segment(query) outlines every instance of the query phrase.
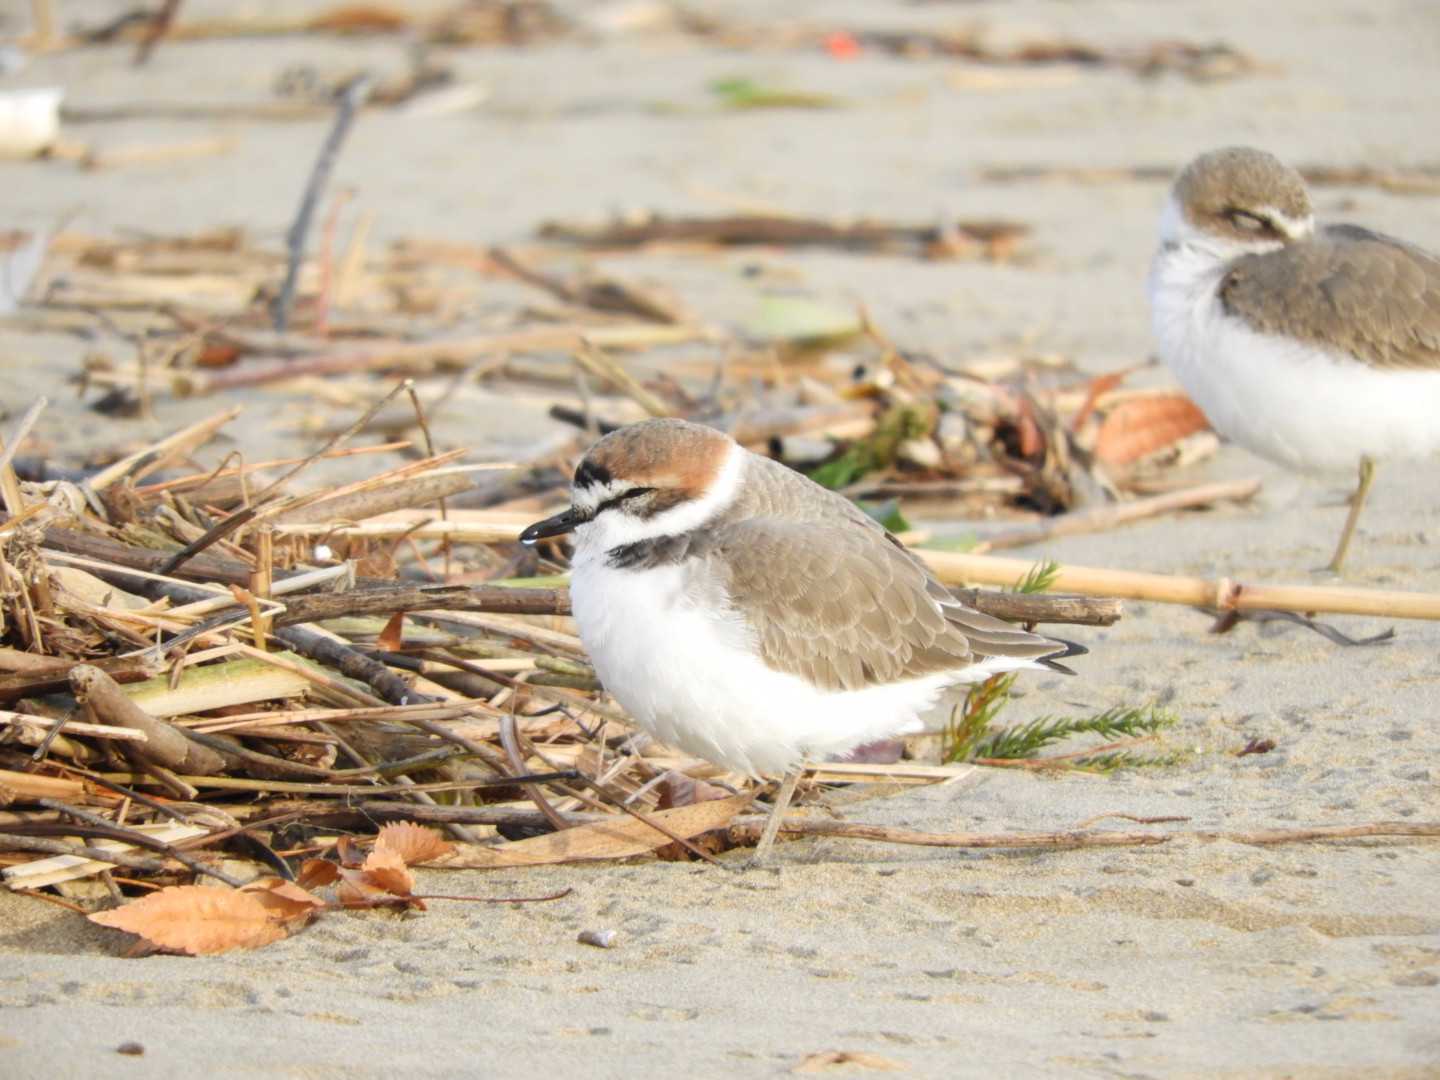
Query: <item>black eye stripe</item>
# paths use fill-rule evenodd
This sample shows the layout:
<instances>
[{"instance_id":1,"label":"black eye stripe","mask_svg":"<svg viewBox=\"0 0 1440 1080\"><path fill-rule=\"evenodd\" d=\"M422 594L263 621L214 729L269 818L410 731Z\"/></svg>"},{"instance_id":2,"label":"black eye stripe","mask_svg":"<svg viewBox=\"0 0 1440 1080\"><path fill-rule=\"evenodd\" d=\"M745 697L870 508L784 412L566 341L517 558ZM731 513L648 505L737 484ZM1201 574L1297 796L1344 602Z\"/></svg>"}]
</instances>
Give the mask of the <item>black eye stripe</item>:
<instances>
[{"instance_id":1,"label":"black eye stripe","mask_svg":"<svg viewBox=\"0 0 1440 1080\"><path fill-rule=\"evenodd\" d=\"M599 504L595 511L597 515L605 510L615 508L625 501L638 496L650 493L656 489L648 487L636 487L627 490Z\"/></svg>"}]
</instances>

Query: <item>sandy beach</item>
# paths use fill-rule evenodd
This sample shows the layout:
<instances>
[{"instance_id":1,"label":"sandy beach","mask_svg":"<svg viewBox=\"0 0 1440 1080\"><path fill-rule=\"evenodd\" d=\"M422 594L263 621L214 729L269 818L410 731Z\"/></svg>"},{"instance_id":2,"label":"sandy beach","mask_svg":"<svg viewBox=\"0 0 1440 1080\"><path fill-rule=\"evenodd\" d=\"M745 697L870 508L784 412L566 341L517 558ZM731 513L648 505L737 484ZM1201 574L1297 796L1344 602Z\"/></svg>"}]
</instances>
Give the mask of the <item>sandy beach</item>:
<instances>
[{"instance_id":1,"label":"sandy beach","mask_svg":"<svg viewBox=\"0 0 1440 1080\"><path fill-rule=\"evenodd\" d=\"M779 845L773 867L747 871L657 861L502 871L422 871L426 890L514 898L573 889L553 904L435 904L421 915L335 914L268 948L213 957L123 958L124 937L54 906L0 890L0 1076L13 1077L769 1076L800 1069L845 1075L1349 1078L1440 1078L1440 844L1430 840L1261 845L1193 838L1148 848L971 853L813 838ZM1001 41L1063 36L1099 45L1225 41L1267 69L1214 82L1073 64L1008 68L864 54L843 63L816 50L735 51L672 35L604 32L619 4L563 6L599 28L586 40L442 52L446 63L487 91L476 109L432 118L368 112L356 124L333 179L375 214L375 236L517 242L549 218L602 218L631 209L710 214L746 207L828 216L1002 218L1032 225L1028 259L1005 266L812 251L605 257L606 268L661 282L710 323L737 325L754 312L759 272L831 301L863 303L898 346L950 358L1057 352L1095 373L1144 362L1153 352L1143 286L1166 182L984 182L981 169L1002 166L1177 167L1208 147L1248 142L1305 165L1407 167L1440 162L1433 89L1440 62L1440 8L1417 0L956 3L794 1L784 19L837 27L985 27ZM1102 775L979 769L947 786L836 795L848 819L934 832L1070 829L1098 815L1177 816L1195 833L1440 818L1440 626L1405 621L1390 645L1345 649L1291 623L1247 623L1215 636L1204 612L1133 601L1116 627L1071 634L1090 648L1074 678L1029 677L1013 719L1155 700L1177 711L1180 765ZM137 120L71 124L66 135L97 144L226 136L229 153L150 167L86 171L67 161L0 162L6 227L185 233L235 225L273 242L283 235L329 119L280 123ZM1321 583L1353 477L1298 478L1227 445L1192 480L1262 477L1257 501L1021 549L1026 558L1263 582ZM302 63L324 73L405 68L404 39L304 36L163 43L145 68L131 66L132 46L99 46L36 57L0 86L58 85L73 108L148 101L265 99L281 70ZM299 395L277 388L157 403L154 421L109 419L82 408L69 381L98 342L0 320L1 406L13 419L38 392L54 401L36 431L62 462L92 447L148 440L234 401L252 410L238 445L257 456L312 446ZM1429 466L1381 468L1345 578L1351 585L1440 592L1440 473ZM507 402L470 386L436 422L436 439L487 460L560 431L538 398ZM1440 203L1432 196L1328 185L1314 192L1319 217L1356 221L1440 251ZM715 109L706 84L736 75L844 98L843 109L735 112ZM773 18L773 5L737 0L704 9L750 23ZM124 4L59 2L65 21L102 22ZM1386 619L1330 619L1356 637L1385 629ZM577 943L581 930L616 930L610 950ZM242 8L211 0L184 5L187 16ZM1270 753L1236 756L1251 738L1274 740ZM0 13L0 34L19 34L26 17ZM1171 382L1154 366L1135 385Z\"/></svg>"}]
</instances>

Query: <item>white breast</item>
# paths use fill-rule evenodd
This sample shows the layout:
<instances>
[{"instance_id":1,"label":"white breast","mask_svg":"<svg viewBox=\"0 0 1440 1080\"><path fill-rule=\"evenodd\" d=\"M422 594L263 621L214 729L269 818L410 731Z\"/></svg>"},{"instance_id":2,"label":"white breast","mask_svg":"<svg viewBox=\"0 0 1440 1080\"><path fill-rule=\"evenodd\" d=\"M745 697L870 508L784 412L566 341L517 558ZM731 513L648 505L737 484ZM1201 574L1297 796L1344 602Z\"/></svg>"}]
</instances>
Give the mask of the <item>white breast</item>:
<instances>
[{"instance_id":1,"label":"white breast","mask_svg":"<svg viewBox=\"0 0 1440 1080\"><path fill-rule=\"evenodd\" d=\"M1257 333L1241 320L1226 313L1217 295L1225 264L1182 245L1159 252L1152 266L1149 288L1153 328L1163 359L1220 433L1260 455L1298 470L1353 469L1360 457L1416 459L1440 453L1440 372L1377 370L1344 355L1321 350L1284 336Z\"/></svg>"},{"instance_id":2,"label":"white breast","mask_svg":"<svg viewBox=\"0 0 1440 1080\"><path fill-rule=\"evenodd\" d=\"M801 678L769 669L755 652L750 632L739 616L724 614L724 597L693 563L638 570L618 570L606 564L603 550L577 551L572 578L572 611L602 682L636 721L660 740L740 773L780 774L804 760L823 760L874 740L921 730L921 716L951 683L981 680L994 670L1010 670L1033 662L1004 660L966 670L857 691L822 692Z\"/></svg>"}]
</instances>

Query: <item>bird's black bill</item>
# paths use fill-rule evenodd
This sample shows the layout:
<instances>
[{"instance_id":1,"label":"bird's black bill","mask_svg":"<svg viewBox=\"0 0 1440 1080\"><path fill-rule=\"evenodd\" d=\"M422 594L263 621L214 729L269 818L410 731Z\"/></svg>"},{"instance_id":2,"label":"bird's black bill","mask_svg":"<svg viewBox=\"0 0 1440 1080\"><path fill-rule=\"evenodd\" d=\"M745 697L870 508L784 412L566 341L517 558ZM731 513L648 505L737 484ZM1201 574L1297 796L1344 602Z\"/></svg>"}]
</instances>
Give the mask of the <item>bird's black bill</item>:
<instances>
[{"instance_id":1,"label":"bird's black bill","mask_svg":"<svg viewBox=\"0 0 1440 1080\"><path fill-rule=\"evenodd\" d=\"M587 520L584 514L572 507L563 512L527 527L520 535L520 543L533 544L539 540L568 533Z\"/></svg>"}]
</instances>

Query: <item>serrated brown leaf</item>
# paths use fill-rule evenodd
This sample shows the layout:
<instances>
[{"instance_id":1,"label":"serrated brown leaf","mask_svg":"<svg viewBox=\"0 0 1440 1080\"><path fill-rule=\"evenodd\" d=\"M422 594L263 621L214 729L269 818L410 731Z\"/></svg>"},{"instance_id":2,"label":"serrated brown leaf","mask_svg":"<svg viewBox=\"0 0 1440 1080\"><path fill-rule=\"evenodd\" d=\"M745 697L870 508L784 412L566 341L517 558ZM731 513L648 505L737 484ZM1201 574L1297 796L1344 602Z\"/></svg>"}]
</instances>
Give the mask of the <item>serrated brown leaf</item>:
<instances>
[{"instance_id":1,"label":"serrated brown leaf","mask_svg":"<svg viewBox=\"0 0 1440 1080\"><path fill-rule=\"evenodd\" d=\"M406 865L415 865L435 860L449 854L454 851L454 845L445 839L435 830L410 822L394 822L381 827L373 851L391 851L397 854Z\"/></svg>"},{"instance_id":2,"label":"serrated brown leaf","mask_svg":"<svg viewBox=\"0 0 1440 1080\"><path fill-rule=\"evenodd\" d=\"M403 626L406 612L400 611L392 615L376 639L376 646L381 650L393 652L400 651L403 647Z\"/></svg>"},{"instance_id":3,"label":"serrated brown leaf","mask_svg":"<svg viewBox=\"0 0 1440 1080\"><path fill-rule=\"evenodd\" d=\"M278 877L265 877L249 883L241 888L242 892L252 895L264 905L272 918L283 923L307 920L313 913L325 906L325 902L294 882L290 882Z\"/></svg>"},{"instance_id":4,"label":"serrated brown leaf","mask_svg":"<svg viewBox=\"0 0 1440 1080\"><path fill-rule=\"evenodd\" d=\"M389 896L388 892L370 882L368 872L349 868L339 868L339 880L336 890L336 897L341 904L347 907L370 907L373 899L382 896Z\"/></svg>"},{"instance_id":5,"label":"serrated brown leaf","mask_svg":"<svg viewBox=\"0 0 1440 1080\"><path fill-rule=\"evenodd\" d=\"M92 922L133 933L162 948L194 955L212 955L238 948L254 948L286 937L288 933L283 922L271 917L270 909L254 894L226 888L187 885L167 887L116 909L92 913L88 917Z\"/></svg>"},{"instance_id":6,"label":"serrated brown leaf","mask_svg":"<svg viewBox=\"0 0 1440 1080\"><path fill-rule=\"evenodd\" d=\"M367 858L361 872L366 883L395 896L410 897L414 890L414 879L400 853L377 845Z\"/></svg>"},{"instance_id":7,"label":"serrated brown leaf","mask_svg":"<svg viewBox=\"0 0 1440 1080\"><path fill-rule=\"evenodd\" d=\"M331 884L340 878L340 867L330 859L310 858L302 863L297 879L297 884L302 888L307 889Z\"/></svg>"},{"instance_id":8,"label":"serrated brown leaf","mask_svg":"<svg viewBox=\"0 0 1440 1080\"><path fill-rule=\"evenodd\" d=\"M411 895L414 886L413 877L400 861L392 856L377 865L363 870L342 868L340 882L336 890L337 899L346 907L359 908L372 908L379 906L409 907L425 910L425 902Z\"/></svg>"},{"instance_id":9,"label":"serrated brown leaf","mask_svg":"<svg viewBox=\"0 0 1440 1080\"><path fill-rule=\"evenodd\" d=\"M1109 410L1100 427L1095 447L1095 456L1102 463L1124 466L1171 445L1189 435L1208 428L1208 422L1202 411L1184 394L1177 392L1163 395L1135 398L1119 403Z\"/></svg>"}]
</instances>

